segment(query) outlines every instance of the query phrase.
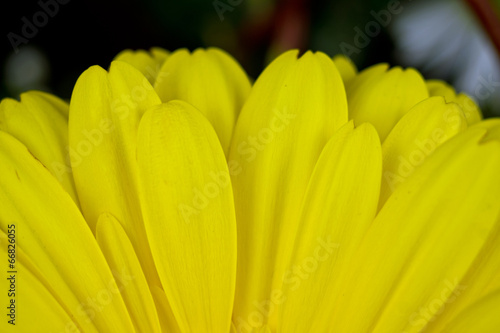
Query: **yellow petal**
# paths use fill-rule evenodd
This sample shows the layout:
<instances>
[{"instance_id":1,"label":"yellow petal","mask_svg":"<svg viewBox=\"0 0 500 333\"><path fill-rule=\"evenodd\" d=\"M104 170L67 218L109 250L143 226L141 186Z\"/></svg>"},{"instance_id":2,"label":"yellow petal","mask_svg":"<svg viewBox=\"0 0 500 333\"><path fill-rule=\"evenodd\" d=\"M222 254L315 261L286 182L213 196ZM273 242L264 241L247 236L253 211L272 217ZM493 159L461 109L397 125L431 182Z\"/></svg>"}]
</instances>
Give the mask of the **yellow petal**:
<instances>
[{"instance_id":1,"label":"yellow petal","mask_svg":"<svg viewBox=\"0 0 500 333\"><path fill-rule=\"evenodd\" d=\"M444 327L448 325L452 320L457 320L470 305L477 302L482 298L500 288L500 219L496 226L496 230L484 245L482 250L471 267L468 273L460 283L461 288L453 292L456 297L449 300L444 308L440 310L439 316L431 321L426 328L432 332L442 332Z\"/></svg>"},{"instance_id":2,"label":"yellow petal","mask_svg":"<svg viewBox=\"0 0 500 333\"><path fill-rule=\"evenodd\" d=\"M498 290L490 294L468 308L462 313L442 331L440 332L455 333L495 332L500 332L500 317L498 314L498 310L500 307L500 290Z\"/></svg>"},{"instance_id":3,"label":"yellow petal","mask_svg":"<svg viewBox=\"0 0 500 333\"><path fill-rule=\"evenodd\" d=\"M468 124L472 125L482 120L482 116L481 111L474 101L464 93L456 94L455 90L450 85L445 82L441 80L427 80L426 83L430 96L443 96L447 102L454 102L461 106L461 107L464 112Z\"/></svg>"},{"instance_id":4,"label":"yellow petal","mask_svg":"<svg viewBox=\"0 0 500 333\"><path fill-rule=\"evenodd\" d=\"M456 97L456 93L453 87L441 80L432 79L430 80L426 80L426 85L430 96L440 96L444 97L447 102L453 102Z\"/></svg>"},{"instance_id":5,"label":"yellow petal","mask_svg":"<svg viewBox=\"0 0 500 333\"><path fill-rule=\"evenodd\" d=\"M31 92L27 92L33 96L36 96L51 104L66 120L67 121L68 120L69 112L69 106L67 102L52 94L40 91L29 91Z\"/></svg>"},{"instance_id":6,"label":"yellow petal","mask_svg":"<svg viewBox=\"0 0 500 333\"><path fill-rule=\"evenodd\" d=\"M470 97L463 93L459 93L456 97L454 101L461 106L463 110L467 120L468 124L471 125L475 124L482 120L482 115L481 111L477 105Z\"/></svg>"},{"instance_id":7,"label":"yellow petal","mask_svg":"<svg viewBox=\"0 0 500 333\"><path fill-rule=\"evenodd\" d=\"M230 328L236 270L236 226L232 190L226 161L215 132L210 124L193 106L181 101L173 101L151 109L145 114L139 128L137 157L140 171L143 195L142 200L146 228L152 251L161 281L175 317L182 332L228 332Z\"/></svg>"},{"instance_id":8,"label":"yellow petal","mask_svg":"<svg viewBox=\"0 0 500 333\"><path fill-rule=\"evenodd\" d=\"M122 61L127 63L131 65L140 71L148 80L152 84L155 82L157 78L160 71L161 67L168 57L169 56L169 52L160 48L154 48L149 52L142 50L137 50L135 51L128 49L121 52L113 59L116 61Z\"/></svg>"},{"instance_id":9,"label":"yellow petal","mask_svg":"<svg viewBox=\"0 0 500 333\"><path fill-rule=\"evenodd\" d=\"M333 308L332 297L337 291L337 273L343 270L348 265L376 214L380 185L382 162L380 142L376 131L370 124L364 124L354 130L351 122L336 133L324 148L310 181L301 214L301 223L297 235L292 262L284 276L282 297L275 300L273 307L283 299L283 309L279 320L277 332L325 332L331 329L331 320Z\"/></svg>"},{"instance_id":10,"label":"yellow petal","mask_svg":"<svg viewBox=\"0 0 500 333\"><path fill-rule=\"evenodd\" d=\"M155 301L156 306L158 310L159 317L162 330L162 332L175 333L181 333L176 321L169 303L164 291L160 288L156 286L151 286L151 292Z\"/></svg>"},{"instance_id":11,"label":"yellow petal","mask_svg":"<svg viewBox=\"0 0 500 333\"><path fill-rule=\"evenodd\" d=\"M379 207L382 207L385 202L395 189L407 180L435 149L452 137L466 129L468 123L462 110L456 103L446 103L444 97L431 97L415 105L396 125L384 142L382 146L384 166Z\"/></svg>"},{"instance_id":12,"label":"yellow petal","mask_svg":"<svg viewBox=\"0 0 500 333\"><path fill-rule=\"evenodd\" d=\"M239 118L232 143L229 164L235 195L235 203L238 225L238 273L234 314L233 319L237 326L237 318L247 318L255 309L254 303L269 299L274 284L279 286L292 250L299 219L300 208L310 176L323 147L337 129L347 122L347 104L342 80L332 60L322 53L308 52L297 60L297 51L288 51L269 65L257 80Z\"/></svg>"},{"instance_id":13,"label":"yellow petal","mask_svg":"<svg viewBox=\"0 0 500 333\"><path fill-rule=\"evenodd\" d=\"M150 50L151 55L156 59L158 63L163 64L170 54L170 52L160 47L152 47Z\"/></svg>"},{"instance_id":14,"label":"yellow petal","mask_svg":"<svg viewBox=\"0 0 500 333\"><path fill-rule=\"evenodd\" d=\"M193 105L209 120L216 132L226 155L228 151L235 123L241 108L250 91L250 83L245 73L238 63L229 55L221 50L214 48L198 49L191 54L185 49L175 51L164 64L161 70L161 75L155 83L155 88L162 101L166 102L175 99L183 100Z\"/></svg>"},{"instance_id":15,"label":"yellow petal","mask_svg":"<svg viewBox=\"0 0 500 333\"><path fill-rule=\"evenodd\" d=\"M492 118L481 121L473 125L474 128L482 128L487 129L487 133L483 139L483 141L494 140L500 140L500 118Z\"/></svg>"},{"instance_id":16,"label":"yellow petal","mask_svg":"<svg viewBox=\"0 0 500 333\"><path fill-rule=\"evenodd\" d=\"M7 276L1 279L0 286L5 292L2 298L5 308L3 309L6 315L0 323L0 329L3 333L17 330L24 332L48 332L50 331L63 332L67 329L72 332L79 332L76 325L64 308L32 273L23 263L20 259L20 249L15 243L17 230L11 228L13 231L10 238L0 229L0 255L4 258L15 258L14 270L7 268L5 275Z\"/></svg>"},{"instance_id":17,"label":"yellow petal","mask_svg":"<svg viewBox=\"0 0 500 333\"><path fill-rule=\"evenodd\" d=\"M345 84L355 77L357 73L357 69L355 65L350 58L347 57L343 55L337 55L333 57L333 61L339 72L343 80L344 84Z\"/></svg>"},{"instance_id":18,"label":"yellow petal","mask_svg":"<svg viewBox=\"0 0 500 333\"><path fill-rule=\"evenodd\" d=\"M351 80L345 87L348 95L353 92L357 90L364 90L368 89L371 83L375 81L386 73L390 66L386 63L381 63L376 65L371 66L363 70L356 75L356 80Z\"/></svg>"},{"instance_id":19,"label":"yellow petal","mask_svg":"<svg viewBox=\"0 0 500 333\"><path fill-rule=\"evenodd\" d=\"M460 282L470 269L494 230L500 211L500 178L498 172L500 165L500 143L496 141L479 143L486 131L482 129L471 129L450 140L435 151L407 182L403 184L394 192L376 218L351 262L351 268L339 273L344 281L339 286L337 296L331 300L335 303L331 324L337 331L418 332L424 328L427 322L442 309L453 296L451 292L464 289Z\"/></svg>"},{"instance_id":20,"label":"yellow petal","mask_svg":"<svg viewBox=\"0 0 500 333\"><path fill-rule=\"evenodd\" d=\"M116 279L119 280L121 275L132 276L132 281L124 288L120 290L135 328L139 332L161 332L160 324L153 299L138 259L132 246L122 227L111 214L102 214L98 220L96 236L99 245Z\"/></svg>"},{"instance_id":21,"label":"yellow petal","mask_svg":"<svg viewBox=\"0 0 500 333\"><path fill-rule=\"evenodd\" d=\"M17 234L17 245L37 268L37 278L48 283L49 288L71 313L73 319L84 332L111 331L117 330L125 332L133 330L126 308L114 278L88 226L78 208L54 178L29 152L21 143L9 135L0 131L0 206L0 229L7 234L8 226L14 224ZM21 279L19 281L19 293L23 292ZM19 280L24 272L19 270Z\"/></svg>"},{"instance_id":22,"label":"yellow petal","mask_svg":"<svg viewBox=\"0 0 500 333\"><path fill-rule=\"evenodd\" d=\"M387 64L380 64L367 69L363 71L349 82L346 89L349 107L349 118L354 120L356 125L365 122L369 122L374 125L378 132L382 142L383 142L391 130L401 117L405 115L414 105L428 97L428 93L422 76L415 70L411 68L404 70L399 67L395 67L386 72Z\"/></svg>"},{"instance_id":23,"label":"yellow petal","mask_svg":"<svg viewBox=\"0 0 500 333\"><path fill-rule=\"evenodd\" d=\"M153 88L142 74L130 65L116 60L111 64L109 73L96 66L92 67L82 74L75 85L70 104L69 136L71 164L83 214L93 231L101 213L110 213L121 223L133 246L149 282L159 286L159 282L147 241L139 202L138 185L138 175L136 157L136 139L139 122L146 108L161 103Z\"/></svg>"},{"instance_id":24,"label":"yellow petal","mask_svg":"<svg viewBox=\"0 0 500 333\"><path fill-rule=\"evenodd\" d=\"M462 311L469 305L478 301L479 299L500 288L500 219L497 220L495 228L496 230L484 245L482 250L471 267L468 273L462 280L460 284L464 286L453 302L448 302L444 310L426 327L431 331L439 332L455 317L460 316ZM474 128L484 128L489 131L482 139L483 143L493 140L500 141L500 119L489 119L474 125Z\"/></svg>"},{"instance_id":25,"label":"yellow petal","mask_svg":"<svg viewBox=\"0 0 500 333\"><path fill-rule=\"evenodd\" d=\"M22 142L30 151L59 181L65 190L70 194L77 205L79 202L76 192L71 169L67 157L68 135L68 124L67 115L68 104L54 96L42 92L31 91L21 95L21 102L11 99L4 99L0 104L0 129L12 135Z\"/></svg>"}]
</instances>

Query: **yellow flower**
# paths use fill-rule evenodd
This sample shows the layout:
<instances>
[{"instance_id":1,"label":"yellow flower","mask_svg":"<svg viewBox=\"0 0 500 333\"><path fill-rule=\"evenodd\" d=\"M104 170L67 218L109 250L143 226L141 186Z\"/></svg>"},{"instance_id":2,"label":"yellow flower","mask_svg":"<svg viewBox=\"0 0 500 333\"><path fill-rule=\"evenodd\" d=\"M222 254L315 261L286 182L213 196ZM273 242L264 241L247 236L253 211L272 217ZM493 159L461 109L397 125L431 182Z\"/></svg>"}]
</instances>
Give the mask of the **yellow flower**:
<instances>
[{"instance_id":1,"label":"yellow flower","mask_svg":"<svg viewBox=\"0 0 500 333\"><path fill-rule=\"evenodd\" d=\"M299 58L296 51L286 52L270 64L252 85L235 60L219 49L168 52L154 48L149 52L122 51L107 71L95 65L83 73L76 84L69 104L51 95L38 92L24 93L19 102L7 98L0 105L0 250L7 279L2 278L4 317L1 331L15 328L21 332L283 332L495 332L500 330L500 175L500 119L482 120L477 105L442 82L425 81L417 71L380 64L359 72L347 58L308 52Z\"/></svg>"}]
</instances>

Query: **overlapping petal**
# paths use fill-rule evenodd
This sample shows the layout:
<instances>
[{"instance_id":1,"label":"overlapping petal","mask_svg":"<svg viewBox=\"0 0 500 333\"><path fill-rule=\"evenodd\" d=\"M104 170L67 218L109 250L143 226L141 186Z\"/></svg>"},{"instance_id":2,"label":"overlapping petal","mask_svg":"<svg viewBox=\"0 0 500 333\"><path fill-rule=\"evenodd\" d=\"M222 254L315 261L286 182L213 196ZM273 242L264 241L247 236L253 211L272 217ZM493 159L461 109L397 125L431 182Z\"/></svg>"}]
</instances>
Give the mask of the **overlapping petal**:
<instances>
[{"instance_id":1,"label":"overlapping petal","mask_svg":"<svg viewBox=\"0 0 500 333\"><path fill-rule=\"evenodd\" d=\"M69 144L71 163L76 187L81 203L82 212L93 232L99 216L104 213L110 213L121 223L133 246L150 283L160 285L146 237L139 200L138 177L136 154L137 129L143 114L147 108L162 103L146 78L136 69L130 65L120 61L116 61L111 64L109 73L97 66L92 67L82 74L76 84L71 98L69 124Z\"/></svg>"},{"instance_id":2,"label":"overlapping petal","mask_svg":"<svg viewBox=\"0 0 500 333\"><path fill-rule=\"evenodd\" d=\"M382 207L389 196L414 173L437 148L449 139L467 128L467 121L464 112L456 103L446 103L443 97L431 97L415 105L394 127L382 145L384 167L379 206Z\"/></svg>"},{"instance_id":3,"label":"overlapping petal","mask_svg":"<svg viewBox=\"0 0 500 333\"><path fill-rule=\"evenodd\" d=\"M457 316L455 320L448 325L442 332L451 333L462 333L485 332L496 332L500 326L500 316L498 316L498 309L500 306L500 290L497 290L473 304Z\"/></svg>"},{"instance_id":4,"label":"overlapping petal","mask_svg":"<svg viewBox=\"0 0 500 333\"><path fill-rule=\"evenodd\" d=\"M382 143L396 123L416 104L429 96L424 80L420 74L416 70L409 68L404 70L399 67L395 67L388 70L388 64L379 64L363 70L346 84L346 89L349 107L349 118L354 120L356 124L368 122L375 126L379 134Z\"/></svg>"},{"instance_id":5,"label":"overlapping petal","mask_svg":"<svg viewBox=\"0 0 500 333\"><path fill-rule=\"evenodd\" d=\"M362 331L387 332L396 331L419 332L446 305L451 293L462 288L462 281L496 228L496 224L500 211L500 203L497 199L500 194L500 178L497 173L500 166L500 141L480 142L486 131L482 129L471 129L442 145L415 173L411 178L394 192L376 218L351 263L351 267L338 274L343 275L344 281L339 287L337 296L331 299L335 304L331 325L340 331ZM359 313L363 313L363 320L352 321ZM418 312L425 307L426 316Z\"/></svg>"},{"instance_id":6,"label":"overlapping petal","mask_svg":"<svg viewBox=\"0 0 500 333\"><path fill-rule=\"evenodd\" d=\"M32 311L39 311L50 314L49 318L57 317L56 323L61 328L66 317L62 312L63 308L77 327L86 332L94 332L120 330L124 332L133 330L133 326L115 280L88 226L74 202L50 173L20 142L8 134L0 131L0 213L0 229L7 235L8 225L15 225L17 243L16 246L20 261L24 261L17 275L18 279L22 279L24 272L23 267L31 266L30 270L35 279L28 273L27 283L33 282L26 290L35 292L32 305L24 296L18 301L25 300L24 306L32 306ZM52 311L45 309L46 304L58 302L61 308L56 308ZM47 297L49 293L54 300L49 300L45 303L41 302L41 297ZM18 293L22 295L23 284L18 280ZM6 248L5 238L2 237L1 247ZM45 288L34 289L41 283Z\"/></svg>"},{"instance_id":7,"label":"overlapping petal","mask_svg":"<svg viewBox=\"0 0 500 333\"><path fill-rule=\"evenodd\" d=\"M333 61L337 68L343 80L344 84L346 84L357 75L358 72L356 67L354 63L353 63L351 59L343 55L337 55L333 57Z\"/></svg>"},{"instance_id":8,"label":"overlapping petal","mask_svg":"<svg viewBox=\"0 0 500 333\"><path fill-rule=\"evenodd\" d=\"M427 80L426 83L430 96L443 96L447 102L454 102L461 106L462 110L463 110L468 124L471 125L475 124L482 120L482 115L480 109L472 99L464 93L456 94L455 89L445 82L440 80Z\"/></svg>"},{"instance_id":9,"label":"overlapping petal","mask_svg":"<svg viewBox=\"0 0 500 333\"><path fill-rule=\"evenodd\" d=\"M77 81L68 111L67 103L47 93L26 92L19 101L3 100L0 109L0 255L7 257L7 229L16 227L16 267L20 278L18 304L30 304L19 313L19 327L22 331L279 333L328 332L495 332L500 330L497 308L500 302L500 119L484 120L472 99L438 80L425 81L415 70L376 65L359 73L348 58L308 52L297 59L297 51L287 52L270 64L251 88L246 74L230 56L218 49L172 52L153 48L150 52L125 50L116 57L108 72L96 66L89 69ZM65 174L51 167L55 162L62 164ZM0 287L6 291L10 282L3 278Z\"/></svg>"},{"instance_id":10,"label":"overlapping petal","mask_svg":"<svg viewBox=\"0 0 500 333\"><path fill-rule=\"evenodd\" d=\"M148 80L152 85L158 79L158 75L163 64L166 61L170 54L169 52L163 49L158 47L154 47L148 52L144 50L137 50L135 51L128 49L121 52L113 59L116 61L122 61L127 63L131 65L140 71Z\"/></svg>"},{"instance_id":11,"label":"overlapping petal","mask_svg":"<svg viewBox=\"0 0 500 333\"><path fill-rule=\"evenodd\" d=\"M71 313L65 308L64 304L59 303L57 296L51 293L50 286L43 283L40 275L37 276L38 271L33 272L24 262L26 258L21 249L15 243L15 237L9 238L4 232L0 230L0 254L4 258L9 258L8 254L12 256L12 252L15 248L16 253L13 257L15 260L14 268L7 271L6 278L1 279L0 287L6 291L7 301L5 304L6 317L0 323L0 328L3 332L7 332L14 327L20 331L29 332L41 331L46 332L53 331L77 330L77 326L71 317ZM19 292L19 288L12 288L12 285L19 286L19 275L15 274L12 280L12 272L22 272L22 293ZM23 316L31 320L20 320L16 313L21 306L23 307ZM30 304L30 306L22 306L24 304ZM8 242L13 238L14 242Z\"/></svg>"},{"instance_id":12,"label":"overlapping petal","mask_svg":"<svg viewBox=\"0 0 500 333\"><path fill-rule=\"evenodd\" d=\"M206 50L198 49L191 53L184 49L174 51L163 65L155 83L155 89L163 102L177 99L186 101L194 106L210 121L218 136L224 151L227 155L235 124L241 108L250 91L250 83L246 74L237 62L228 54L218 48L210 48Z\"/></svg>"},{"instance_id":13,"label":"overlapping petal","mask_svg":"<svg viewBox=\"0 0 500 333\"><path fill-rule=\"evenodd\" d=\"M131 276L132 280L126 287L120 290L135 328L139 332L161 332L159 320L154 301L149 289L147 282L138 259L131 243L119 222L111 214L102 214L99 218L96 231L96 239L116 280L120 280L121 276Z\"/></svg>"},{"instance_id":14,"label":"overlapping petal","mask_svg":"<svg viewBox=\"0 0 500 333\"><path fill-rule=\"evenodd\" d=\"M291 253L298 226L300 209L309 180L321 151L334 132L347 122L347 106L342 80L332 60L324 54L308 52L297 60L297 51L288 51L270 64L257 80L238 120L229 157L229 164L235 195L235 203L238 226L238 273L233 321L246 320L256 309L255 303L269 299L273 288L281 288L282 280ZM276 313L253 326L258 327L275 319Z\"/></svg>"},{"instance_id":15,"label":"overlapping petal","mask_svg":"<svg viewBox=\"0 0 500 333\"><path fill-rule=\"evenodd\" d=\"M76 191L71 168L69 163L68 146L68 103L50 94L36 91L31 91L21 95L21 102L11 99L3 99L0 105L0 129L12 135L22 142L30 151L57 179L78 205L79 201Z\"/></svg>"},{"instance_id":16,"label":"overlapping petal","mask_svg":"<svg viewBox=\"0 0 500 333\"><path fill-rule=\"evenodd\" d=\"M236 275L236 226L232 188L225 158L217 137L211 125L193 106L181 101L173 101L149 110L143 117L139 130L137 156L141 178L141 190L146 229L152 252L161 281L175 318L182 332L228 332L230 328Z\"/></svg>"},{"instance_id":17,"label":"overlapping petal","mask_svg":"<svg viewBox=\"0 0 500 333\"><path fill-rule=\"evenodd\" d=\"M334 304L331 300L337 292L339 281L339 273L348 267L353 256L363 239L375 216L379 194L382 166L381 148L377 132L370 124L364 124L355 129L350 121L332 137L323 150L310 180L301 213L301 222L296 238L291 262L283 278L283 285L280 298L272 301L282 304L282 310L278 319L278 326L272 332L324 332L330 330ZM270 302L271 309L277 305Z\"/></svg>"}]
</instances>

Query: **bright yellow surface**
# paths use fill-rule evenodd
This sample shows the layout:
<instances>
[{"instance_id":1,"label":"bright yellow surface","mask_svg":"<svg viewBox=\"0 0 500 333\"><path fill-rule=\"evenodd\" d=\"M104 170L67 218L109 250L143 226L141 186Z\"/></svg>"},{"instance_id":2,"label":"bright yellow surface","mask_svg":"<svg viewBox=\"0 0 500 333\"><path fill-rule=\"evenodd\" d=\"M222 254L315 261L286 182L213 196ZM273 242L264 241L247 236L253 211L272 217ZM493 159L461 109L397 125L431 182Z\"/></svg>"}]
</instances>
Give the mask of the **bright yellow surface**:
<instances>
[{"instance_id":1,"label":"bright yellow surface","mask_svg":"<svg viewBox=\"0 0 500 333\"><path fill-rule=\"evenodd\" d=\"M359 72L346 57L307 52L299 58L296 51L285 52L269 65L252 86L244 71L233 58L220 49L167 51L155 47L148 52L126 50L117 56L107 71L95 65L80 75L69 104L47 93L27 92L17 101L6 99L0 105L0 257L8 259L12 225L16 229L17 329L21 332L311 333L336 332L500 332L500 119L483 120L479 108L470 98L438 80L425 81L417 71L379 64ZM3 277L0 284L4 299L11 282ZM0 332L13 329L6 320L0 321Z\"/></svg>"}]
</instances>

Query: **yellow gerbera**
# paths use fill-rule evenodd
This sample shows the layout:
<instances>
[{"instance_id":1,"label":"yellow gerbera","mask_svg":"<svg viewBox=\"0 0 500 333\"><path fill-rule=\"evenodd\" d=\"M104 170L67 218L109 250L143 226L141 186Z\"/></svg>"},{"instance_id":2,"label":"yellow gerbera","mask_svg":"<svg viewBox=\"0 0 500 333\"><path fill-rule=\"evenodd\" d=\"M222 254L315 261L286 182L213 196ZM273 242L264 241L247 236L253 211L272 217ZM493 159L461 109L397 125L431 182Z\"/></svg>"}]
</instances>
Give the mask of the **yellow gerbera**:
<instances>
[{"instance_id":1,"label":"yellow gerbera","mask_svg":"<svg viewBox=\"0 0 500 333\"><path fill-rule=\"evenodd\" d=\"M5 98L0 105L0 243L6 278L2 278L3 331L36 332L273 332L495 332L500 330L500 125L500 119L481 120L480 111L471 99L439 81L425 81L417 71L379 64L359 72L347 58L309 52L298 58L297 51L288 51L272 62L252 85L236 61L220 49L167 52L156 48L148 52L127 50L118 55L107 71L95 65L80 75L69 104L41 91L22 94L20 102Z\"/></svg>"}]
</instances>

